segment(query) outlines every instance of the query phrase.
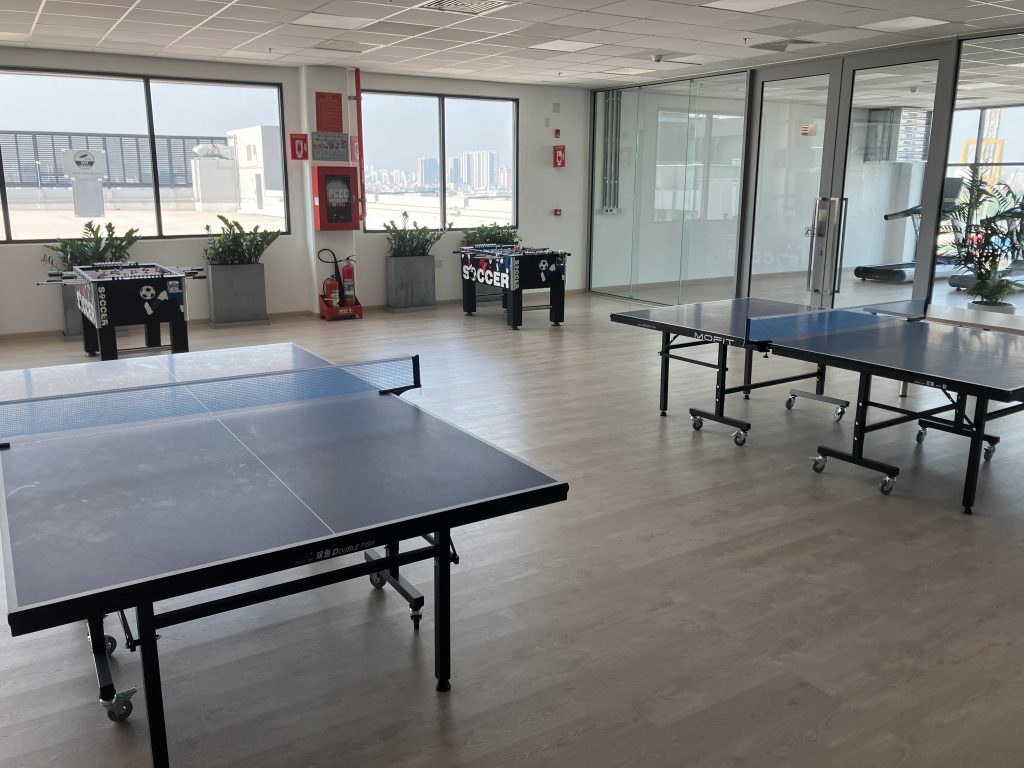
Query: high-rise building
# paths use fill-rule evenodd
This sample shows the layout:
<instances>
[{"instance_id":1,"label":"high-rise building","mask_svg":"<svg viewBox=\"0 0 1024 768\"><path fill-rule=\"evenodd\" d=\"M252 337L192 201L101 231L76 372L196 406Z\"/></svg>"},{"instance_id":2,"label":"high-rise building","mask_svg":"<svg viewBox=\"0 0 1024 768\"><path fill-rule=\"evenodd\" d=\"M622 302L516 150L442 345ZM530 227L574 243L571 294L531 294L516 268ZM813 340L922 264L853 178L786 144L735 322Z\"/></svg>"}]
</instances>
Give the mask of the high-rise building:
<instances>
[{"instance_id":1,"label":"high-rise building","mask_svg":"<svg viewBox=\"0 0 1024 768\"><path fill-rule=\"evenodd\" d=\"M456 187L462 183L461 168L461 164L459 158L455 157L450 157L447 162L447 185Z\"/></svg>"},{"instance_id":2,"label":"high-rise building","mask_svg":"<svg viewBox=\"0 0 1024 768\"><path fill-rule=\"evenodd\" d=\"M420 187L437 187L439 182L439 163L437 158L419 158L417 162L418 164L418 169L417 180Z\"/></svg>"}]
</instances>

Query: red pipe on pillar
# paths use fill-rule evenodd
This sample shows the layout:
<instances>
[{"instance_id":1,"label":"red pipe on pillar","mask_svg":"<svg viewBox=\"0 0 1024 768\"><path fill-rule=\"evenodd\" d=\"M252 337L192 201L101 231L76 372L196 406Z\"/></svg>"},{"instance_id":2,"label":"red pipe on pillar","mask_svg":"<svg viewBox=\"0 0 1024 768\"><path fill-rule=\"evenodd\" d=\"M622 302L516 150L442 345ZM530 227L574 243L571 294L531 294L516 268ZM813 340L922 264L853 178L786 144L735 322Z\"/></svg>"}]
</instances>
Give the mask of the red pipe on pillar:
<instances>
[{"instance_id":1,"label":"red pipe on pillar","mask_svg":"<svg viewBox=\"0 0 1024 768\"><path fill-rule=\"evenodd\" d=\"M360 186L360 220L365 222L366 214L366 183L364 167L365 147L361 103L362 96L361 87L361 72L357 67L354 72L354 77L356 104L356 116L359 146L359 158L358 162Z\"/></svg>"}]
</instances>

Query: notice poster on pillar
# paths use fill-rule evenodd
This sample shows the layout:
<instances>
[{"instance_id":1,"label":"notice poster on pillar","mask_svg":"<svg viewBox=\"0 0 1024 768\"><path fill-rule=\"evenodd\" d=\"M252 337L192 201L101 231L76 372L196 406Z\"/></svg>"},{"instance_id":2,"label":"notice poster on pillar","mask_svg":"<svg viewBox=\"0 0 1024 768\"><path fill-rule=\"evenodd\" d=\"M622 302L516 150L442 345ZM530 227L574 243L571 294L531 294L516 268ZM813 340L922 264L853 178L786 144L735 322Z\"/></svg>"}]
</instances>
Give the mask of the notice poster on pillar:
<instances>
[{"instance_id":1,"label":"notice poster on pillar","mask_svg":"<svg viewBox=\"0 0 1024 768\"><path fill-rule=\"evenodd\" d=\"M106 152L99 150L62 150L61 157L64 174L71 179L75 213L75 217L96 217L105 215L103 192L103 181L107 173Z\"/></svg>"},{"instance_id":2,"label":"notice poster on pillar","mask_svg":"<svg viewBox=\"0 0 1024 768\"><path fill-rule=\"evenodd\" d=\"M317 132L332 133L343 133L342 104L342 97L341 93L315 92L315 123Z\"/></svg>"},{"instance_id":3,"label":"notice poster on pillar","mask_svg":"<svg viewBox=\"0 0 1024 768\"><path fill-rule=\"evenodd\" d=\"M330 133L314 132L311 137L311 155L313 161L320 161L349 162L349 138L347 134L339 133Z\"/></svg>"}]
</instances>

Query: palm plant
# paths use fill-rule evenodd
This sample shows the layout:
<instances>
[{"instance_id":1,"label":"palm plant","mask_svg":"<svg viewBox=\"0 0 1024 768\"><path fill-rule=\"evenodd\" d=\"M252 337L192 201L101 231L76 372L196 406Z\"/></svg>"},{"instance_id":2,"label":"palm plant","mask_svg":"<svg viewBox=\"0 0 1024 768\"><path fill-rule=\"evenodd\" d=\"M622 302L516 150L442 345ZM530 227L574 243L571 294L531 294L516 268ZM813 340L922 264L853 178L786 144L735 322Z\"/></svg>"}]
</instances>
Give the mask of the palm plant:
<instances>
[{"instance_id":1,"label":"palm plant","mask_svg":"<svg viewBox=\"0 0 1024 768\"><path fill-rule=\"evenodd\" d=\"M512 225L501 225L496 223L482 225L468 229L464 231L462 244L466 246L485 244L515 246L520 240L516 227Z\"/></svg>"},{"instance_id":2,"label":"palm plant","mask_svg":"<svg viewBox=\"0 0 1024 768\"><path fill-rule=\"evenodd\" d=\"M989 169L973 165L968 171L960 199L954 208L946 214L940 227L941 243L938 252L957 268L974 275L976 281L964 291L983 305L999 304L1016 286L1005 277L1008 264L1020 258L1022 241L1022 206L1024 195L1018 196L1006 182L989 183L986 179Z\"/></svg>"},{"instance_id":3,"label":"palm plant","mask_svg":"<svg viewBox=\"0 0 1024 768\"><path fill-rule=\"evenodd\" d=\"M84 226L82 236L78 238L60 239L56 243L43 246L53 253L43 254L43 261L57 270L69 271L77 266L87 266L98 263L119 262L128 261L130 248L139 240L138 230L133 227L118 237L113 223L107 222L103 228L89 220Z\"/></svg>"},{"instance_id":4,"label":"palm plant","mask_svg":"<svg viewBox=\"0 0 1024 768\"><path fill-rule=\"evenodd\" d=\"M206 226L208 241L204 252L208 265L226 265L255 264L259 262L265 252L282 233L276 230L262 230L257 226L247 232L239 222L230 220L222 215L217 215L222 224L220 233L214 233L209 225Z\"/></svg>"}]
</instances>

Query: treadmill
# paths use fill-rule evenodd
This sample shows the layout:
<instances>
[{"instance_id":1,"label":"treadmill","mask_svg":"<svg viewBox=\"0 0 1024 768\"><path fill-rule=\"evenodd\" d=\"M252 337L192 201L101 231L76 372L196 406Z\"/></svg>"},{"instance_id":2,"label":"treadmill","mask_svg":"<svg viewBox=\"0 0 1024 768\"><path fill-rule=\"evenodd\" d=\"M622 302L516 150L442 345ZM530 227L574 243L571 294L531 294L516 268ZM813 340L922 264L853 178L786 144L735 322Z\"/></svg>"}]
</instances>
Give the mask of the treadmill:
<instances>
[{"instance_id":1,"label":"treadmill","mask_svg":"<svg viewBox=\"0 0 1024 768\"><path fill-rule=\"evenodd\" d=\"M914 281L915 261L891 264L860 266L854 268L854 276L863 280L872 280L889 283L900 283ZM942 206L941 210L943 215L951 213L955 209L963 184L963 179L959 177L947 177L944 181ZM915 232L915 239L920 237L920 220L923 206L919 204L903 210L883 215L884 221L892 221L911 217ZM943 260L937 259L936 266L948 263ZM953 266L949 264L949 272L953 271ZM936 269L936 275L942 274Z\"/></svg>"}]
</instances>

